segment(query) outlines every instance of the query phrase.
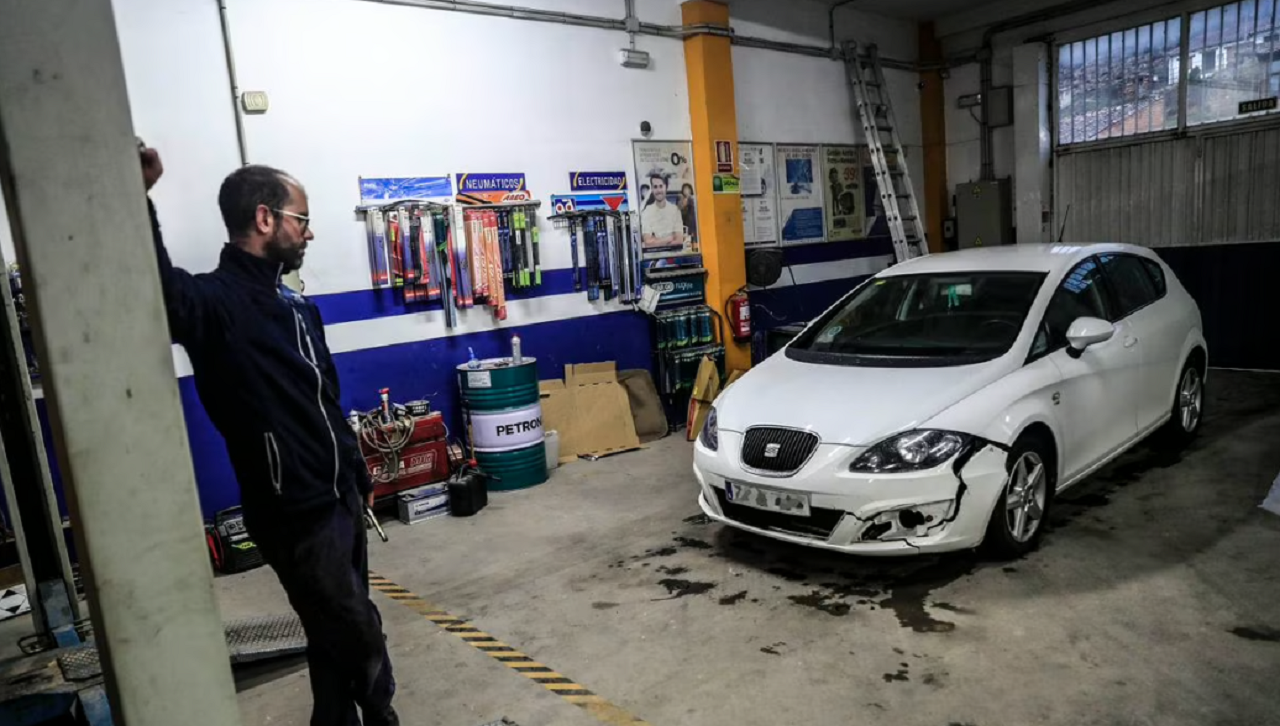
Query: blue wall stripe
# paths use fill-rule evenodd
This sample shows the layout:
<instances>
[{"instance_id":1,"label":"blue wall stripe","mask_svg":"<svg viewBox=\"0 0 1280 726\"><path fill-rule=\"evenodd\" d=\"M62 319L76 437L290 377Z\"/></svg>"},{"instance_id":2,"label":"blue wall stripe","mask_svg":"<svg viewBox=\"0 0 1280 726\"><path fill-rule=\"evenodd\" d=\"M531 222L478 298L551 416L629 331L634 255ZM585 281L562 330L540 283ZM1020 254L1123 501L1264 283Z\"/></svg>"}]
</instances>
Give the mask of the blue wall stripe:
<instances>
[{"instance_id":1,"label":"blue wall stripe","mask_svg":"<svg viewBox=\"0 0 1280 726\"><path fill-rule=\"evenodd\" d=\"M390 388L392 400L401 402L422 398L429 400L433 408L442 411L452 436L463 439L455 367L467 361L469 347L482 359L510 355L510 336L520 334L524 355L536 358L540 379L563 378L565 364L615 360L619 370L652 368L650 321L641 313L625 311L390 346L334 355L341 385L343 411L375 409L379 404L379 388ZM179 380L202 509L207 517L239 502L238 487L221 437L207 417L195 391L194 379L190 377Z\"/></svg>"},{"instance_id":2,"label":"blue wall stripe","mask_svg":"<svg viewBox=\"0 0 1280 726\"><path fill-rule=\"evenodd\" d=\"M403 301L403 291L399 289L384 288L362 290L307 296L319 307L324 324L347 323L428 311L441 310L441 302L425 302L406 305ZM519 300L573 293L573 270L569 268L542 271L542 285L525 289L515 289L508 285L506 296L507 300Z\"/></svg>"},{"instance_id":3,"label":"blue wall stripe","mask_svg":"<svg viewBox=\"0 0 1280 726\"><path fill-rule=\"evenodd\" d=\"M847 242L831 242L782 248L784 265L798 265L815 264L867 257L893 254L892 241L887 237L877 237Z\"/></svg>"},{"instance_id":4,"label":"blue wall stripe","mask_svg":"<svg viewBox=\"0 0 1280 726\"><path fill-rule=\"evenodd\" d=\"M816 317L870 276L825 281L794 286L783 286L751 291L749 295L751 307L753 330L767 330L790 324L806 323Z\"/></svg>"}]
</instances>

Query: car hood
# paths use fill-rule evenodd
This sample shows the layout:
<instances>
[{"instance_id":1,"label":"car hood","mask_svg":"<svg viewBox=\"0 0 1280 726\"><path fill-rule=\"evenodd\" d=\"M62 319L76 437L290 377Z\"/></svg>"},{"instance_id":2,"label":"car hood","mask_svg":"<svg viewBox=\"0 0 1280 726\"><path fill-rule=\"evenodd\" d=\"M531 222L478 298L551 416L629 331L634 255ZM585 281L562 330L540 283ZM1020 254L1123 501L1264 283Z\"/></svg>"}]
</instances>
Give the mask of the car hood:
<instances>
[{"instance_id":1,"label":"car hood","mask_svg":"<svg viewBox=\"0 0 1280 726\"><path fill-rule=\"evenodd\" d=\"M751 426L772 425L816 432L824 443L867 446L891 434L916 427L1007 374L1008 362L1003 358L979 364L953 367L879 368L798 362L779 352L730 386L716 401L719 430L742 432Z\"/></svg>"}]
</instances>

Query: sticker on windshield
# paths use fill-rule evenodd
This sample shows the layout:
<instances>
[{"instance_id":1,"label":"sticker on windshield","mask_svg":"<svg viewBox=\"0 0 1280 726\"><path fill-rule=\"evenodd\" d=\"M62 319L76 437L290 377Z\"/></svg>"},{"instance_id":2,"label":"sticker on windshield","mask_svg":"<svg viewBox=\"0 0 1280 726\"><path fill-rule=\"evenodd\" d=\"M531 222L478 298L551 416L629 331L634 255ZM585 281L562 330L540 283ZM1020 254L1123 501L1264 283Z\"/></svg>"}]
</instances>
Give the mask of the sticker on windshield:
<instances>
[{"instance_id":1,"label":"sticker on windshield","mask_svg":"<svg viewBox=\"0 0 1280 726\"><path fill-rule=\"evenodd\" d=\"M840 325L836 325L825 329L819 337L818 342L823 343L831 343L835 338L844 328Z\"/></svg>"}]
</instances>

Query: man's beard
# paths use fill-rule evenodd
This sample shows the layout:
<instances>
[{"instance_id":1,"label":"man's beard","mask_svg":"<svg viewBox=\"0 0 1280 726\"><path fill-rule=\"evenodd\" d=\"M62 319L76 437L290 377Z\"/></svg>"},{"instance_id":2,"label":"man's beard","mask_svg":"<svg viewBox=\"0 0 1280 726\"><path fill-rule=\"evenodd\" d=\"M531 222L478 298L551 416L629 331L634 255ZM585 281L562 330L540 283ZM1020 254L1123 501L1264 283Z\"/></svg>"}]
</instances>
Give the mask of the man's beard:
<instances>
[{"instance_id":1,"label":"man's beard","mask_svg":"<svg viewBox=\"0 0 1280 726\"><path fill-rule=\"evenodd\" d=\"M291 246L282 241L278 230L272 238L266 241L263 248L265 256L270 260L281 265L284 273L296 271L303 265L303 251L305 243L295 246Z\"/></svg>"}]
</instances>

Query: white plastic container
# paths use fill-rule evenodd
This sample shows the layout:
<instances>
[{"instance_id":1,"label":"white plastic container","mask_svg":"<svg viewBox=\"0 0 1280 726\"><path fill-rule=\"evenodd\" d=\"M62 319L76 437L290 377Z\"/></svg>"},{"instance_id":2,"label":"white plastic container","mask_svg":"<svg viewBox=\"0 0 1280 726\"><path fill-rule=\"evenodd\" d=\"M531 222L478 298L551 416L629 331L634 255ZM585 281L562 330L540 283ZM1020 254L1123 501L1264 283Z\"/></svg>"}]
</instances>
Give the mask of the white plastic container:
<instances>
[{"instance_id":1,"label":"white plastic container","mask_svg":"<svg viewBox=\"0 0 1280 726\"><path fill-rule=\"evenodd\" d=\"M547 470L551 471L558 468L560 447L558 432L553 430L545 432L544 437L545 441L546 461Z\"/></svg>"}]
</instances>

